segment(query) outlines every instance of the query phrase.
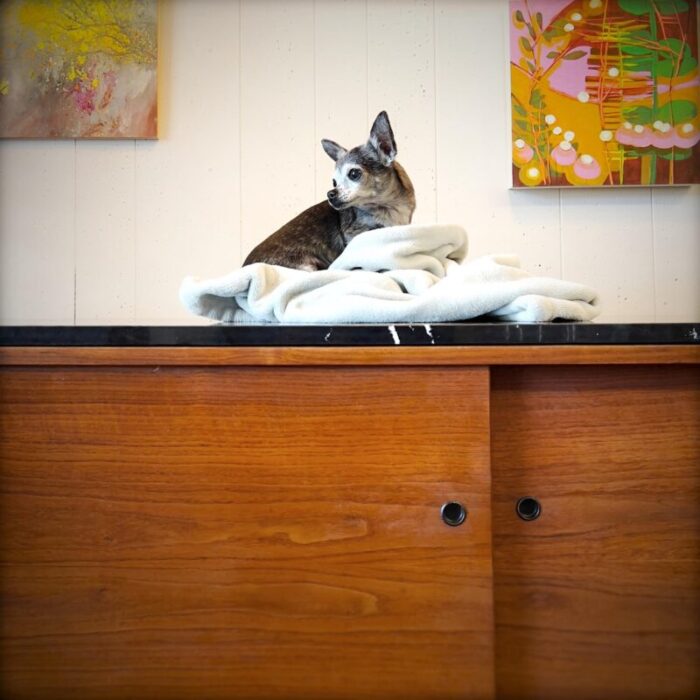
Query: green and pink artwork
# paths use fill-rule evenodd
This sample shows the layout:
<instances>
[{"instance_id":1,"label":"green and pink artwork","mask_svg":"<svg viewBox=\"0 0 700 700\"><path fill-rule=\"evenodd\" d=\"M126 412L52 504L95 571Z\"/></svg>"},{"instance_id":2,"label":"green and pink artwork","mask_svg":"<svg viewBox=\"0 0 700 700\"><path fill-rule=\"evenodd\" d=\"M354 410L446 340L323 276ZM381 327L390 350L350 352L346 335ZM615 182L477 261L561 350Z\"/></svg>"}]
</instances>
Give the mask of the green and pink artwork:
<instances>
[{"instance_id":1,"label":"green and pink artwork","mask_svg":"<svg viewBox=\"0 0 700 700\"><path fill-rule=\"evenodd\" d=\"M700 86L698 68L697 2L690 0L510 0L510 28L513 184L517 187L667 185L700 183Z\"/></svg>"},{"instance_id":2,"label":"green and pink artwork","mask_svg":"<svg viewBox=\"0 0 700 700\"><path fill-rule=\"evenodd\" d=\"M0 0L0 137L37 138L157 138L157 0Z\"/></svg>"}]
</instances>

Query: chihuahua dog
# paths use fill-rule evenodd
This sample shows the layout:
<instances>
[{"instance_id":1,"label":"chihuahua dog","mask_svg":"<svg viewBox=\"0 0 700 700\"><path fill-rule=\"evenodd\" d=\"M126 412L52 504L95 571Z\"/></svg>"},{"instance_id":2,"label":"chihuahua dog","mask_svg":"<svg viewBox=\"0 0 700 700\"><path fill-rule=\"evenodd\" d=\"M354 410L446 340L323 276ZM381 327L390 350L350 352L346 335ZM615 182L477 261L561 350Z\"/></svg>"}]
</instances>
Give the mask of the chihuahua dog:
<instances>
[{"instance_id":1,"label":"chihuahua dog","mask_svg":"<svg viewBox=\"0 0 700 700\"><path fill-rule=\"evenodd\" d=\"M365 231L391 226L410 223L415 207L415 196L412 184L404 169L396 160L397 148L392 129L386 112L382 111L375 120L367 142L348 151L335 142L325 139L321 142L324 150L336 164L332 188L327 194L327 199L305 210L257 246L246 258L244 265L260 262L312 271L326 269L340 254L352 238Z\"/></svg>"}]
</instances>

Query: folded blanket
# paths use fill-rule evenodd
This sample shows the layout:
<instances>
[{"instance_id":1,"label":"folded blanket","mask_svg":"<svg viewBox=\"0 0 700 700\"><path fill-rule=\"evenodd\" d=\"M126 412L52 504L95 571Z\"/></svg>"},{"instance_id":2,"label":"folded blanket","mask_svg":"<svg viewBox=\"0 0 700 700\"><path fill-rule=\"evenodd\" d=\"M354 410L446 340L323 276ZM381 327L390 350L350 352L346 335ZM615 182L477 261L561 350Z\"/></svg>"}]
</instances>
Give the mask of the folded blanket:
<instances>
[{"instance_id":1,"label":"folded blanket","mask_svg":"<svg viewBox=\"0 0 700 700\"><path fill-rule=\"evenodd\" d=\"M487 315L502 320L522 322L542 322L557 319L588 322L599 314L597 294L584 285L551 278L532 276L520 268L517 257L508 255L489 255L466 262L467 238L463 228L456 226L415 224L374 230L356 236L328 270L309 272L260 263L245 266L221 277L205 280L187 277L180 287L180 300L191 313L225 323L274 323L293 324L439 322L464 320Z\"/></svg>"}]
</instances>

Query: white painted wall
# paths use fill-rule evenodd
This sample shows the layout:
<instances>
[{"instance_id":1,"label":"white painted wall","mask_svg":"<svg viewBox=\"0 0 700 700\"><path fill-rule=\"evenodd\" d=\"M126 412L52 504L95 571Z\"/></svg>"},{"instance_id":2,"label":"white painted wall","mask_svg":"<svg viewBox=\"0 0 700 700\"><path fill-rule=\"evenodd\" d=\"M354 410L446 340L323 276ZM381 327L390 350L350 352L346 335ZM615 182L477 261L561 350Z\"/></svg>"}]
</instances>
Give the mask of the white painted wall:
<instances>
[{"instance_id":1,"label":"white painted wall","mask_svg":"<svg viewBox=\"0 0 700 700\"><path fill-rule=\"evenodd\" d=\"M604 302L603 321L696 321L700 319L700 188L510 191L508 105L507 0L163 0L160 27L160 140L156 142L8 141L0 142L0 321L4 324L111 324L198 323L180 308L176 293L183 275L215 276L237 267L251 247L298 212L324 197L333 168L318 142L325 136L352 147L364 139L376 112L387 108L398 140L399 158L413 179L419 198L415 221L457 222L468 228L471 256L494 252L517 252L528 271L587 283L600 291Z\"/></svg>"}]
</instances>

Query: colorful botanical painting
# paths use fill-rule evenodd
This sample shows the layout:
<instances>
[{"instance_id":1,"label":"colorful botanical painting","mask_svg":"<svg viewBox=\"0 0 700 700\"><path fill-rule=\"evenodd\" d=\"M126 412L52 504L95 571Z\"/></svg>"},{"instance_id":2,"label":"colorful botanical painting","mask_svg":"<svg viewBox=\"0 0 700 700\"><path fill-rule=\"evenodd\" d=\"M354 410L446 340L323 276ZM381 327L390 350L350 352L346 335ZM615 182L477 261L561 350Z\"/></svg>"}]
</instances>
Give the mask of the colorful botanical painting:
<instances>
[{"instance_id":1,"label":"colorful botanical painting","mask_svg":"<svg viewBox=\"0 0 700 700\"><path fill-rule=\"evenodd\" d=\"M517 187L574 186L672 185L700 182L700 89L698 69L697 2L693 0L510 0L510 21L513 184Z\"/></svg>"},{"instance_id":2,"label":"colorful botanical painting","mask_svg":"<svg viewBox=\"0 0 700 700\"><path fill-rule=\"evenodd\" d=\"M79 138L155 138L157 121L156 78L157 44L157 0L0 0L0 137Z\"/></svg>"}]
</instances>

